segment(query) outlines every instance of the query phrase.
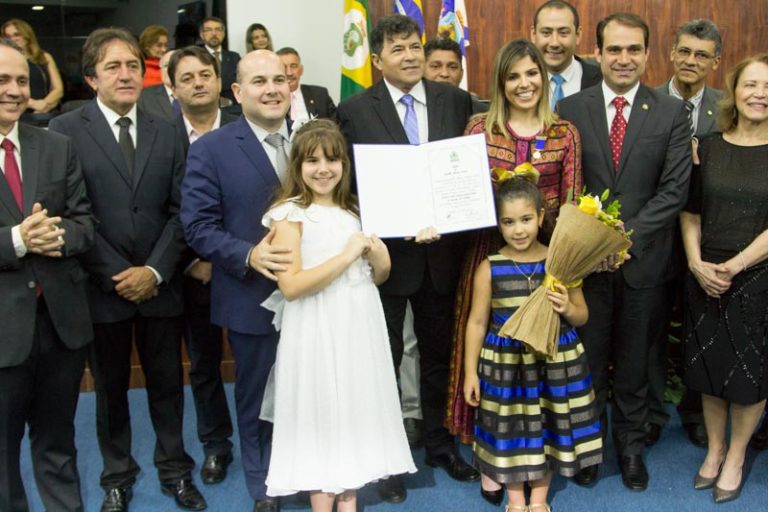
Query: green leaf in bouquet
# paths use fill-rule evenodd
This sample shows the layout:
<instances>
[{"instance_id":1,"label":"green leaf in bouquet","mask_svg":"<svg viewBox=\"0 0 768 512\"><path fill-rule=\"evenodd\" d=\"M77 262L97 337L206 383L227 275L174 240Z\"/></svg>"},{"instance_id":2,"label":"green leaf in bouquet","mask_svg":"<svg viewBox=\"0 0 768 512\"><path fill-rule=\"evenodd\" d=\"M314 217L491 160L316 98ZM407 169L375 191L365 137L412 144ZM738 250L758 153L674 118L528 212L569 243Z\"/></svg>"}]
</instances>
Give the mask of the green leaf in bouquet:
<instances>
[{"instance_id":1,"label":"green leaf in bouquet","mask_svg":"<svg viewBox=\"0 0 768 512\"><path fill-rule=\"evenodd\" d=\"M601 202L603 202L607 200L610 194L610 190L609 189L605 189L600 198Z\"/></svg>"}]
</instances>

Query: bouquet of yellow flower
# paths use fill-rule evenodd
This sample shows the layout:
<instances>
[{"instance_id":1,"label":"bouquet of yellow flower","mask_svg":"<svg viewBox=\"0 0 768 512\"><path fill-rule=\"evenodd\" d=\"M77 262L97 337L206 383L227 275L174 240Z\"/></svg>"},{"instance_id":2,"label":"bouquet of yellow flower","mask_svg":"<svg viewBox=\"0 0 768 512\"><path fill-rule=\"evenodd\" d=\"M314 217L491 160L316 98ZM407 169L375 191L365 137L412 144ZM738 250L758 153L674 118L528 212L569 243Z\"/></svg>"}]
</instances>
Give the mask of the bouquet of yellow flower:
<instances>
[{"instance_id":1,"label":"bouquet of yellow flower","mask_svg":"<svg viewBox=\"0 0 768 512\"><path fill-rule=\"evenodd\" d=\"M583 194L577 198L577 205L567 204L562 206L551 240L545 265L546 275L543 284L533 292L515 313L505 323L499 331L499 335L520 340L533 352L553 359L557 355L561 316L555 312L545 294L547 288L554 290L557 283L570 287L580 286L583 279L610 255L619 254L621 262L631 244L630 236L619 217L621 204L614 200L605 210L601 203L609 196L607 191L600 197Z\"/></svg>"}]
</instances>

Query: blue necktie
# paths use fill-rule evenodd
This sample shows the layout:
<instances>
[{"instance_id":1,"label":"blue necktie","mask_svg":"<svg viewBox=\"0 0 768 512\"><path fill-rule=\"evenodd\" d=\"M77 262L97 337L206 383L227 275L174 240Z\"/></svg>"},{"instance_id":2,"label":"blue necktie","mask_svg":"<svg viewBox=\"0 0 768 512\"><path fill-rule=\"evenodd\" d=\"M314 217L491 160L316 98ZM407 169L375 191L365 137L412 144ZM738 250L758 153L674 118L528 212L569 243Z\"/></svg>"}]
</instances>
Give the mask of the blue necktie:
<instances>
[{"instance_id":1,"label":"blue necktie","mask_svg":"<svg viewBox=\"0 0 768 512\"><path fill-rule=\"evenodd\" d=\"M409 94L405 94L398 100L406 106L406 111L403 123L406 134L410 144L417 145L420 143L418 123L414 107L414 100L413 96Z\"/></svg>"},{"instance_id":2,"label":"blue necktie","mask_svg":"<svg viewBox=\"0 0 768 512\"><path fill-rule=\"evenodd\" d=\"M555 86L553 92L551 100L551 110L554 112L558 101L562 100L564 97L564 93L562 88L562 84L566 81L560 74L551 74L551 80L555 82Z\"/></svg>"}]
</instances>

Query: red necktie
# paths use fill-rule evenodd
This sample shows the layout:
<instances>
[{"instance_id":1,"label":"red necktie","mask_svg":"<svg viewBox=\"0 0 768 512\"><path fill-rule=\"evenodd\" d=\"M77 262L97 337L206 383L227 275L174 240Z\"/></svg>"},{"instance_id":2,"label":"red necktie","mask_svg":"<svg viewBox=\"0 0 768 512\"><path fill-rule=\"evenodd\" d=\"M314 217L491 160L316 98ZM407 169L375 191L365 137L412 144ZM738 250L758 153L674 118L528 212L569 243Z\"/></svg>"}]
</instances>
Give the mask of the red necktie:
<instances>
[{"instance_id":1,"label":"red necktie","mask_svg":"<svg viewBox=\"0 0 768 512\"><path fill-rule=\"evenodd\" d=\"M624 136L626 132L627 122L623 115L623 109L628 103L626 99L618 95L611 101L616 110L615 116L612 123L609 137L614 167L614 172L618 171Z\"/></svg>"},{"instance_id":2,"label":"red necktie","mask_svg":"<svg viewBox=\"0 0 768 512\"><path fill-rule=\"evenodd\" d=\"M15 147L11 139L5 138L0 145L5 151L4 166L3 168L6 180L10 189L19 208L23 213L22 186L20 173L14 152Z\"/></svg>"}]
</instances>

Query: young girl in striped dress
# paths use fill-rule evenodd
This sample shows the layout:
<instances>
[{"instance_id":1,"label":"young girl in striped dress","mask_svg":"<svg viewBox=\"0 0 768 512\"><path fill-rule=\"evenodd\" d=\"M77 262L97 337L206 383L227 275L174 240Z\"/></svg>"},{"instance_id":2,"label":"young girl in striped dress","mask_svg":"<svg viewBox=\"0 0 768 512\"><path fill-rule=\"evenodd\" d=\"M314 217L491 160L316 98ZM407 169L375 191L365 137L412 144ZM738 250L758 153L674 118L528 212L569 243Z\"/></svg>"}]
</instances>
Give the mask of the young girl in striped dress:
<instances>
[{"instance_id":1,"label":"young girl in striped dress","mask_svg":"<svg viewBox=\"0 0 768 512\"><path fill-rule=\"evenodd\" d=\"M535 184L536 176L516 177L501 182L497 194L498 226L506 245L481 263L475 273L471 311L465 339L465 371L464 394L468 403L478 408L473 445L474 463L485 481L485 488L502 487L497 491L481 490L483 497L492 503L501 504L504 486L509 498L506 512L550 512L547 496L554 471L566 477L573 476L582 468L599 463L603 460L599 418L595 416L594 396L585 352L574 328L587 322L588 312L581 288L567 288L559 283L546 295L562 319L557 357L553 360L530 353L520 341L499 336L498 330L544 279L547 247L538 240L545 213L541 195ZM530 488L530 502L526 501L526 482Z\"/></svg>"}]
</instances>

